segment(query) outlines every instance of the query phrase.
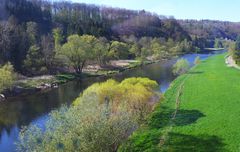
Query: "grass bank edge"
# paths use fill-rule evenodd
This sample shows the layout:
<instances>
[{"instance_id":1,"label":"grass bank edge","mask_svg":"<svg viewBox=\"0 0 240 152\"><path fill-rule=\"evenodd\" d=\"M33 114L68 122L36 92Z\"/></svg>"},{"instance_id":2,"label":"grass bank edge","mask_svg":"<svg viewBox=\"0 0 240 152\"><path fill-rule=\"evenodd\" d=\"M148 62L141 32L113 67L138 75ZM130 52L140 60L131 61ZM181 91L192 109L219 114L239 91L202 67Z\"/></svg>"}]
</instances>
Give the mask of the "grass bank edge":
<instances>
[{"instance_id":1,"label":"grass bank edge","mask_svg":"<svg viewBox=\"0 0 240 152\"><path fill-rule=\"evenodd\" d=\"M187 80L191 73L192 72L194 72L197 67L212 59L217 56L224 56L224 57L228 54L226 53L222 54L220 54L210 57L206 60L201 61L201 63L192 67L189 71L189 72L178 77L171 83L168 89L163 95L163 96L162 100L157 103L155 108L154 110L149 116L146 123L144 124L129 137L128 140L121 145L118 151L120 152L133 151L156 151L163 150L164 152L164 149L160 149L159 143L163 139L159 138L164 134L164 130L169 127L171 127L172 124L169 123L172 117L172 115L176 109L176 103L177 93L182 83Z\"/></svg>"}]
</instances>

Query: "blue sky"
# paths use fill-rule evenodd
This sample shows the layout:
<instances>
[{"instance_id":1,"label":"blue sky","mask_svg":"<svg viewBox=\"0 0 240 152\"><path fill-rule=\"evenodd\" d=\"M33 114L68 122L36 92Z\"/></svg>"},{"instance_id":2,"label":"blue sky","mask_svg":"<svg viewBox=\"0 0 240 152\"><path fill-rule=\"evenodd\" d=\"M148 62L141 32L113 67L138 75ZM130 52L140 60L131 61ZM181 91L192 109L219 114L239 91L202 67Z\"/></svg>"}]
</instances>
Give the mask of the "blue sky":
<instances>
[{"instance_id":1,"label":"blue sky","mask_svg":"<svg viewBox=\"0 0 240 152\"><path fill-rule=\"evenodd\" d=\"M144 9L148 11L154 12L161 15L173 16L178 19L211 19L218 20L233 21L237 22L240 21L240 0L72 0L72 2L79 2L91 4L103 5L115 7L125 8L137 10L141 10Z\"/></svg>"}]
</instances>

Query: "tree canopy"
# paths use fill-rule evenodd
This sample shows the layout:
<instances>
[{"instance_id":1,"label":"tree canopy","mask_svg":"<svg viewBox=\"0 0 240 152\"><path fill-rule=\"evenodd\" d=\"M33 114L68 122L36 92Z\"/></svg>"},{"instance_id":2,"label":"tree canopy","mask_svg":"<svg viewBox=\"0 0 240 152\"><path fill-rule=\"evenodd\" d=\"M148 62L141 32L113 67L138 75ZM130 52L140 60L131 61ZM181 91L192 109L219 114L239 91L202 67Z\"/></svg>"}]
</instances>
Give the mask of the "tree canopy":
<instances>
[{"instance_id":1,"label":"tree canopy","mask_svg":"<svg viewBox=\"0 0 240 152\"><path fill-rule=\"evenodd\" d=\"M7 64L1 67L0 70L0 93L5 89L10 88L13 83L15 79L14 71L12 70L14 70L12 65L9 63L7 63Z\"/></svg>"},{"instance_id":2,"label":"tree canopy","mask_svg":"<svg viewBox=\"0 0 240 152\"><path fill-rule=\"evenodd\" d=\"M190 68L189 62L185 59L181 58L183 59L179 59L173 66L173 74L177 75L181 75L187 73Z\"/></svg>"},{"instance_id":3,"label":"tree canopy","mask_svg":"<svg viewBox=\"0 0 240 152\"><path fill-rule=\"evenodd\" d=\"M90 60L94 57L94 50L97 49L96 46L97 42L97 38L93 36L87 35L80 36L76 35L73 35L68 37L67 43L64 44L58 54L61 55L67 59L70 65L72 65L77 73L82 73L82 70L86 62Z\"/></svg>"},{"instance_id":4,"label":"tree canopy","mask_svg":"<svg viewBox=\"0 0 240 152\"><path fill-rule=\"evenodd\" d=\"M157 82L144 78L132 78L124 80L120 83L114 80L109 80L105 82L94 84L85 90L75 102L74 106L61 108L52 112L48 121L43 129L35 125L31 125L27 128L22 129L19 142L17 144L18 150L23 151L77 151L92 152L97 150L100 151L107 151L112 152L116 151L121 143L135 130L142 124L142 120L148 115L153 107L152 102L157 102L158 98L150 98L157 94L155 94L154 90L157 86Z\"/></svg>"}]
</instances>

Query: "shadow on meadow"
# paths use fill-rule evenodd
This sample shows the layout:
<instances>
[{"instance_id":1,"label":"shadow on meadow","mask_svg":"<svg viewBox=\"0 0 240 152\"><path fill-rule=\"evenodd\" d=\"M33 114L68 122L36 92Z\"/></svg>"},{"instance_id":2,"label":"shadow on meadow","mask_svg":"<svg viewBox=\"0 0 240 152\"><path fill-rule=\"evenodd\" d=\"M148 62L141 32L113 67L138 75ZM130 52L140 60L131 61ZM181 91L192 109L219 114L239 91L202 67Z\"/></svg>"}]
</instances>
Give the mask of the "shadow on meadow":
<instances>
[{"instance_id":1,"label":"shadow on meadow","mask_svg":"<svg viewBox=\"0 0 240 152\"><path fill-rule=\"evenodd\" d=\"M161 131L156 129L152 129L150 130L143 130L138 132L138 134L133 135L129 141L122 145L119 151L122 152L137 152L141 151L156 152L218 152L225 151L224 146L225 148L225 145L222 140L216 136L212 136L204 135L196 136L181 134L174 133L170 132L163 146L160 146L160 138L162 135Z\"/></svg>"},{"instance_id":2,"label":"shadow on meadow","mask_svg":"<svg viewBox=\"0 0 240 152\"><path fill-rule=\"evenodd\" d=\"M169 137L170 137L166 143L165 143L164 147L160 148L161 150L159 151L164 151L179 152L218 152L225 151L224 148L225 144L223 142L219 137L215 136L201 135L196 137L196 136L187 135L174 133L169 133Z\"/></svg>"},{"instance_id":3,"label":"shadow on meadow","mask_svg":"<svg viewBox=\"0 0 240 152\"><path fill-rule=\"evenodd\" d=\"M215 136L202 135L200 136L195 136L180 134L169 132L164 145L160 148L160 139L164 130L164 128L172 124L175 126L180 126L189 125L194 123L200 118L206 116L197 110L179 110L177 115L175 119L170 123L171 118L174 111L173 109L169 109L166 107L161 107L160 110L154 112L149 120L148 124L147 124L146 128L143 127L133 134L131 138L121 146L120 151L128 152L129 151L133 152L142 151L146 151L157 152L161 151L165 152L196 152L194 151L201 152L215 152L224 151L224 145L221 139Z\"/></svg>"},{"instance_id":4,"label":"shadow on meadow","mask_svg":"<svg viewBox=\"0 0 240 152\"><path fill-rule=\"evenodd\" d=\"M186 74L192 75L197 74L203 74L205 72L201 71L191 71Z\"/></svg>"},{"instance_id":5,"label":"shadow on meadow","mask_svg":"<svg viewBox=\"0 0 240 152\"><path fill-rule=\"evenodd\" d=\"M151 128L159 129L169 125L170 121L175 110L173 109L169 109L166 107L161 107L161 110L154 112L148 122L148 126ZM175 124L173 125L176 126L181 126L188 125L194 123L200 118L205 116L204 114L197 110L178 110L175 120L174 118L171 123Z\"/></svg>"}]
</instances>

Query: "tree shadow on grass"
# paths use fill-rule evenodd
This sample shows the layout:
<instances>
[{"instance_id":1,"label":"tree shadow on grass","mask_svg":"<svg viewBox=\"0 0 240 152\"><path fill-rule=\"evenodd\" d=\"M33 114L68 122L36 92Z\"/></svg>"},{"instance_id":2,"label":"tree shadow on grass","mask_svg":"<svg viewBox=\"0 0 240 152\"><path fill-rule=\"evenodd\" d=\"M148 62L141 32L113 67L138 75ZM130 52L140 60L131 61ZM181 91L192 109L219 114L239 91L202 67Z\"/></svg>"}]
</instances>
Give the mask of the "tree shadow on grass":
<instances>
[{"instance_id":1,"label":"tree shadow on grass","mask_svg":"<svg viewBox=\"0 0 240 152\"><path fill-rule=\"evenodd\" d=\"M165 144L161 149L161 151L181 152L218 152L225 151L225 145L222 140L219 137L215 136L202 135L195 137L197 136L188 135L173 133L169 133L169 138L165 143Z\"/></svg>"},{"instance_id":2,"label":"tree shadow on grass","mask_svg":"<svg viewBox=\"0 0 240 152\"><path fill-rule=\"evenodd\" d=\"M225 151L225 145L222 140L219 137L215 136L204 135L196 136L181 134L175 133L170 132L163 145L161 147L160 144L162 134L160 130L154 129L150 129L152 130L147 130L139 132L133 136L126 142L121 146L120 151L123 152L137 152L141 151L158 152L220 152Z\"/></svg>"},{"instance_id":3,"label":"tree shadow on grass","mask_svg":"<svg viewBox=\"0 0 240 152\"><path fill-rule=\"evenodd\" d=\"M169 109L165 107L161 107L161 110L154 112L151 116L148 122L148 126L151 128L159 129L169 125L170 121L173 121L170 123L172 123L176 126L181 126L188 125L194 123L200 118L205 116L204 114L197 110L178 110L176 117L176 118L171 120L172 116L173 118L174 109Z\"/></svg>"},{"instance_id":4,"label":"tree shadow on grass","mask_svg":"<svg viewBox=\"0 0 240 152\"><path fill-rule=\"evenodd\" d=\"M137 152L141 151L162 152L219 152L224 151L225 144L223 142L219 137L215 136L203 135L197 136L174 133L170 131L167 135L162 146L159 145L162 139L164 131L164 127L168 127L169 125L178 126L182 126L192 124L196 122L200 118L206 116L198 110L179 110L177 114L175 119L171 119L173 114L175 110L170 108L163 106L152 114L149 120L146 128L143 127L136 132L131 136L129 140L122 145L120 149L121 152Z\"/></svg>"}]
</instances>

